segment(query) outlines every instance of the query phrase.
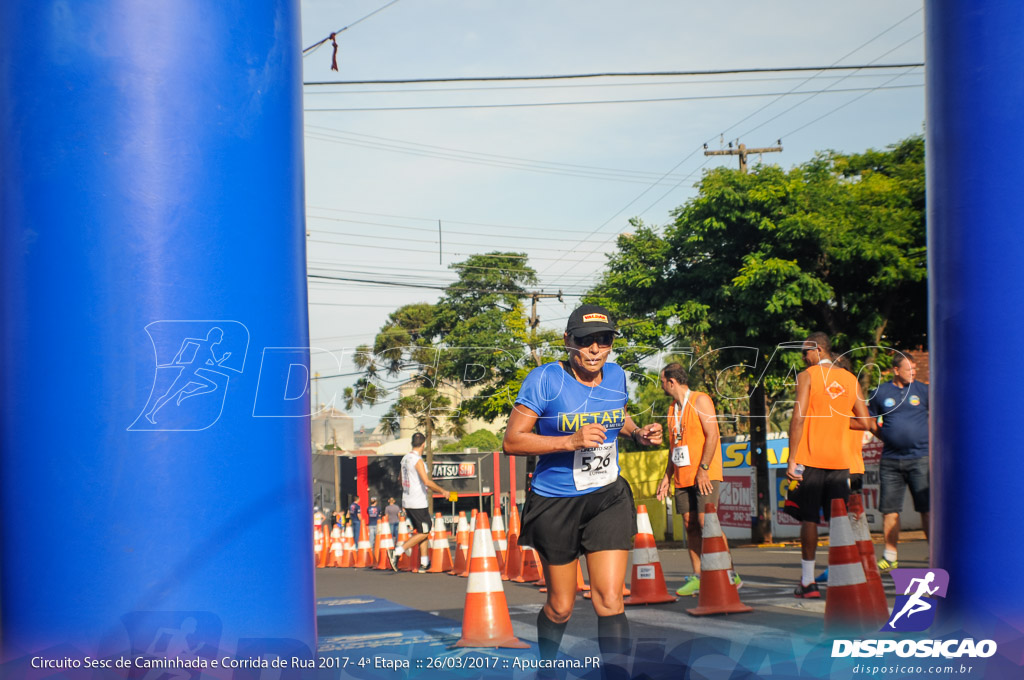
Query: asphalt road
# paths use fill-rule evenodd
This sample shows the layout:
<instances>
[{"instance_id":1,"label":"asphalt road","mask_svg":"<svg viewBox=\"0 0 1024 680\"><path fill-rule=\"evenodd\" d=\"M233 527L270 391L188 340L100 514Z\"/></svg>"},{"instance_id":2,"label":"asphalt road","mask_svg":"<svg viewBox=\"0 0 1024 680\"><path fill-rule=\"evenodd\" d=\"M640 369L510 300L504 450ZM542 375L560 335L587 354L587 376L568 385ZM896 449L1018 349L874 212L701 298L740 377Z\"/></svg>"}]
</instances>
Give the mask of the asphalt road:
<instances>
[{"instance_id":1,"label":"asphalt road","mask_svg":"<svg viewBox=\"0 0 1024 680\"><path fill-rule=\"evenodd\" d=\"M726 657L748 654L755 644L763 655L779 645L788 648L805 640L809 650L821 642L825 600L798 600L791 595L800 573L800 548L793 544L762 547L738 544L731 546L733 561L745 584L739 592L742 602L754 608L752 613L699 617L688 615L685 609L697 606L697 597L686 598L671 604L627 607L632 634L638 645L648 645L648 656L698 641L715 641L714 654ZM461 622L467 579L442 574L418 574L360 569L318 569L316 573L316 594L318 598L370 595ZM516 636L532 642L536 640L535 620L546 596L531 584L503 583ZM563 650L577 657L597 654L596 617L589 601L580 596L563 641ZM669 589L674 592L691 569L687 551L677 547L661 547L659 556ZM928 546L921 532L909 532L900 547L900 567L928 567ZM827 566L828 548L824 544L817 552L818 572ZM895 596L891 578L883 575L890 607ZM881 546L876 542L876 553L881 555Z\"/></svg>"}]
</instances>

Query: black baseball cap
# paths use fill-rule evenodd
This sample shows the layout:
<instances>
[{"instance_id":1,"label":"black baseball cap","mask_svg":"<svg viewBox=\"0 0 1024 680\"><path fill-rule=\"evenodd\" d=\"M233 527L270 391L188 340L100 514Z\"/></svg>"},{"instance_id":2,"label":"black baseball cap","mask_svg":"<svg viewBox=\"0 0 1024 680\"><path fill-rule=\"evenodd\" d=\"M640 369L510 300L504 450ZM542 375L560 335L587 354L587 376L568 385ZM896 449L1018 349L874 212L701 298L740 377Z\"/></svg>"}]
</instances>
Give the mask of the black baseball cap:
<instances>
[{"instance_id":1,"label":"black baseball cap","mask_svg":"<svg viewBox=\"0 0 1024 680\"><path fill-rule=\"evenodd\" d=\"M616 329L614 318L607 309L599 305L585 304L573 311L569 318L566 328L566 333L574 335L586 335L591 333L609 331L614 333Z\"/></svg>"}]
</instances>

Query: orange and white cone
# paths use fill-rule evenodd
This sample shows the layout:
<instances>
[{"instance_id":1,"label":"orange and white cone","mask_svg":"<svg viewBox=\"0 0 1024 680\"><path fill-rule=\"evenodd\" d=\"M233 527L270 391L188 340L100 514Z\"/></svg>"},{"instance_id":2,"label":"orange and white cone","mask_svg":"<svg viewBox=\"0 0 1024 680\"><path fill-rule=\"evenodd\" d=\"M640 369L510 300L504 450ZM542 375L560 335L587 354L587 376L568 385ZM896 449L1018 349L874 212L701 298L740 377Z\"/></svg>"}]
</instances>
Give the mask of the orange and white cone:
<instances>
[{"instance_id":1,"label":"orange and white cone","mask_svg":"<svg viewBox=\"0 0 1024 680\"><path fill-rule=\"evenodd\" d=\"M360 522L360 534L355 553L355 558L352 566L359 568L372 568L373 565L371 553L371 546L368 535L368 528L366 522Z\"/></svg>"},{"instance_id":2,"label":"orange and white cone","mask_svg":"<svg viewBox=\"0 0 1024 680\"><path fill-rule=\"evenodd\" d=\"M350 568L354 566L355 558L355 542L351 522L349 522L345 527L343 535L343 553L339 566L343 568Z\"/></svg>"},{"instance_id":3,"label":"orange and white cone","mask_svg":"<svg viewBox=\"0 0 1024 680\"><path fill-rule=\"evenodd\" d=\"M715 614L742 613L754 611L751 607L743 604L739 598L737 588L730 576L732 561L714 504L708 503L705 507L701 554L701 579L697 607L686 611L691 615L698 616Z\"/></svg>"},{"instance_id":4,"label":"orange and white cone","mask_svg":"<svg viewBox=\"0 0 1024 680\"><path fill-rule=\"evenodd\" d=\"M877 564L874 549L865 515L862 494L856 493L849 496L849 514L854 536L865 574L866 581L870 590L878 619L883 622L887 622L889 615L888 603L885 594L883 582Z\"/></svg>"},{"instance_id":5,"label":"orange and white cone","mask_svg":"<svg viewBox=\"0 0 1024 680\"><path fill-rule=\"evenodd\" d=\"M521 546L521 567L519 575L515 578L510 578L511 581L519 583L531 583L541 579L541 568L539 555L534 548L527 546Z\"/></svg>"},{"instance_id":6,"label":"orange and white cone","mask_svg":"<svg viewBox=\"0 0 1024 680\"><path fill-rule=\"evenodd\" d=\"M404 515L400 516L398 534L396 544L396 548L401 546L410 539L410 534L408 525ZM399 556L397 566L399 571L408 571L408 553L406 552Z\"/></svg>"},{"instance_id":7,"label":"orange and white cone","mask_svg":"<svg viewBox=\"0 0 1024 680\"><path fill-rule=\"evenodd\" d=\"M495 545L495 550L499 565L499 569L503 569L507 558L508 545L507 538L499 506L494 511L492 526L492 534Z\"/></svg>"},{"instance_id":8,"label":"orange and white cone","mask_svg":"<svg viewBox=\"0 0 1024 680\"><path fill-rule=\"evenodd\" d=\"M473 537L470 564L470 572L464 609L462 636L454 647L515 648L524 649L530 647L515 637L501 580L487 514L478 512L476 529Z\"/></svg>"},{"instance_id":9,"label":"orange and white cone","mask_svg":"<svg viewBox=\"0 0 1024 680\"><path fill-rule=\"evenodd\" d=\"M344 534L340 526L336 524L331 531L331 541L329 549L330 553L328 559L328 567L340 567L344 551Z\"/></svg>"},{"instance_id":10,"label":"orange and white cone","mask_svg":"<svg viewBox=\"0 0 1024 680\"><path fill-rule=\"evenodd\" d=\"M842 499L832 499L829 540L828 588L826 599L824 626L827 631L845 630L860 631L879 628L885 621L878 621L876 606L867 583L859 551L845 504Z\"/></svg>"},{"instance_id":11,"label":"orange and white cone","mask_svg":"<svg viewBox=\"0 0 1024 680\"><path fill-rule=\"evenodd\" d=\"M372 561L376 564L378 561L383 537L382 532L382 518L378 518L376 522L376 527L375 536L372 547Z\"/></svg>"},{"instance_id":12,"label":"orange and white cone","mask_svg":"<svg viewBox=\"0 0 1024 680\"><path fill-rule=\"evenodd\" d=\"M378 531L379 546L375 568L378 570L391 570L392 568L388 553L389 551L393 551L395 547L394 541L391 535L389 522L382 522Z\"/></svg>"},{"instance_id":13,"label":"orange and white cone","mask_svg":"<svg viewBox=\"0 0 1024 680\"><path fill-rule=\"evenodd\" d=\"M638 531L634 544L631 582L631 595L623 601L625 605L656 604L675 602L677 598L669 594L657 550L650 520L645 505L638 505L637 510L637 525Z\"/></svg>"},{"instance_id":14,"label":"orange and white cone","mask_svg":"<svg viewBox=\"0 0 1024 680\"><path fill-rule=\"evenodd\" d=\"M313 538L315 564L317 568L321 567L322 558L327 549L325 544L323 532L319 526L314 527Z\"/></svg>"},{"instance_id":15,"label":"orange and white cone","mask_svg":"<svg viewBox=\"0 0 1024 680\"><path fill-rule=\"evenodd\" d=\"M456 548L453 568L448 574L459 576L468 575L470 540L470 532L468 523L466 519L464 511L460 511L456 533Z\"/></svg>"},{"instance_id":16,"label":"orange and white cone","mask_svg":"<svg viewBox=\"0 0 1024 680\"><path fill-rule=\"evenodd\" d=\"M504 567L502 570L502 580L510 580L521 574L522 560L521 550L518 545L518 540L521 529L520 519L517 507L514 503L510 506L510 515L507 538L508 548Z\"/></svg>"},{"instance_id":17,"label":"orange and white cone","mask_svg":"<svg viewBox=\"0 0 1024 680\"><path fill-rule=\"evenodd\" d=\"M326 523L325 523L320 526L322 538L322 547L317 564L318 567L323 568L327 566L329 557L330 535L328 531Z\"/></svg>"},{"instance_id":18,"label":"orange and white cone","mask_svg":"<svg viewBox=\"0 0 1024 680\"><path fill-rule=\"evenodd\" d=\"M430 566L427 573L440 573L450 571L453 567L448 538L448 533L445 527L441 513L436 513L432 532L433 536L430 540Z\"/></svg>"}]
</instances>

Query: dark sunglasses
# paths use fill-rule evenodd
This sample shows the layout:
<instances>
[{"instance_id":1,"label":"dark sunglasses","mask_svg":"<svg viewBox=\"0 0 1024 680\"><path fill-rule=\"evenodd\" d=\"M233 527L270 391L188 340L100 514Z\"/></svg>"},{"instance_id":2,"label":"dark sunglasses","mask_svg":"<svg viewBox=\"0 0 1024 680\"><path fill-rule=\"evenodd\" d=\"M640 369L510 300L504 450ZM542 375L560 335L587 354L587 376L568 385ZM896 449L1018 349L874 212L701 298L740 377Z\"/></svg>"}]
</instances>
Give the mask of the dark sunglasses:
<instances>
[{"instance_id":1,"label":"dark sunglasses","mask_svg":"<svg viewBox=\"0 0 1024 680\"><path fill-rule=\"evenodd\" d=\"M582 347L586 347L591 345L595 342L602 347L610 347L613 343L614 333L610 332L601 332L589 334L585 336L579 336L573 335L573 340L576 345Z\"/></svg>"}]
</instances>

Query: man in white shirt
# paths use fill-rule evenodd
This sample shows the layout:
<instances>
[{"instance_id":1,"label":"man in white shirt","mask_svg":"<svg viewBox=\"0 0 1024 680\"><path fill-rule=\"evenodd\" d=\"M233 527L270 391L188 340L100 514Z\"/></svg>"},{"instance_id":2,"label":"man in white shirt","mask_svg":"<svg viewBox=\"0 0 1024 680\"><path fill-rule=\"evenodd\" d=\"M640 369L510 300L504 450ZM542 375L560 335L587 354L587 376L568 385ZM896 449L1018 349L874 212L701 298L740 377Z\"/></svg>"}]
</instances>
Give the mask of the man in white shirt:
<instances>
[{"instance_id":1,"label":"man in white shirt","mask_svg":"<svg viewBox=\"0 0 1024 680\"><path fill-rule=\"evenodd\" d=\"M418 432L412 436L412 450L404 456L401 462L401 480L403 489L402 504L413 534L408 540L401 544L390 555L393 570L397 570L397 559L402 555L427 539L431 528L431 519L429 515L427 489L444 495L449 492L433 481L427 473L422 457L426 440L424 435ZM426 572L429 561L427 551L420 550L420 573Z\"/></svg>"}]
</instances>

